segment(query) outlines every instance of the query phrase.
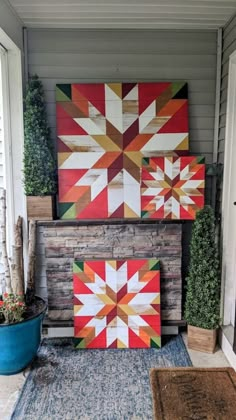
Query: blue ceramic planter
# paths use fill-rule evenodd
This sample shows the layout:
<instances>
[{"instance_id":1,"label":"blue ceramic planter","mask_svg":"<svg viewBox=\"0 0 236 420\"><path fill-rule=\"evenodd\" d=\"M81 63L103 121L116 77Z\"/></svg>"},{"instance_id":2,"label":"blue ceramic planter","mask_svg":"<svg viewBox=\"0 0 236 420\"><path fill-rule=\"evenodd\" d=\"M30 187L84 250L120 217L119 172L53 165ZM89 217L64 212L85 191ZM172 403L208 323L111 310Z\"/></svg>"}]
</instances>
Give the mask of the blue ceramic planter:
<instances>
[{"instance_id":1,"label":"blue ceramic planter","mask_svg":"<svg viewBox=\"0 0 236 420\"><path fill-rule=\"evenodd\" d=\"M28 365L36 355L41 339L41 328L42 322L46 309L46 305L44 302L44 306L39 314L21 322L14 324L0 324L0 375L10 375L18 373Z\"/></svg>"}]
</instances>

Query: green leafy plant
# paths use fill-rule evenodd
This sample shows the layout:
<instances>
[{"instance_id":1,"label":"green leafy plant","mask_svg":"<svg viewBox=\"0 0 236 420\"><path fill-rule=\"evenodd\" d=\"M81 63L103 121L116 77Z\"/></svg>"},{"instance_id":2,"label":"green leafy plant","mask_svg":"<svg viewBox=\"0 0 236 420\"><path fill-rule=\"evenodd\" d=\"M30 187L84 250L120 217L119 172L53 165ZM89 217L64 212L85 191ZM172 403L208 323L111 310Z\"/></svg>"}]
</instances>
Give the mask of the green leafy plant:
<instances>
[{"instance_id":1,"label":"green leafy plant","mask_svg":"<svg viewBox=\"0 0 236 420\"><path fill-rule=\"evenodd\" d=\"M47 195L52 195L56 193L56 162L54 156L52 141L50 137L50 131L47 124L47 117L45 107L43 85L36 75L30 79L27 88L25 100L24 125L24 132L25 136L24 145L24 186L26 195L40 196Z\"/></svg>"},{"instance_id":2,"label":"green leafy plant","mask_svg":"<svg viewBox=\"0 0 236 420\"><path fill-rule=\"evenodd\" d=\"M19 322L23 320L23 315L26 309L26 306L23 300L24 297L21 295L17 295L12 293L8 294L9 293L4 293L3 296L3 300L0 300L0 314L3 321L4 322L8 324L10 323L14 323Z\"/></svg>"},{"instance_id":3,"label":"green leafy plant","mask_svg":"<svg viewBox=\"0 0 236 420\"><path fill-rule=\"evenodd\" d=\"M187 288L185 310L185 318L189 325L207 329L214 329L219 325L220 317L220 280L219 259L217 246L215 241L216 237L215 232L215 221L213 209L209 206L206 206L197 213L196 219L193 225L190 247L190 263L188 276L186 280L187 284Z\"/></svg>"}]
</instances>

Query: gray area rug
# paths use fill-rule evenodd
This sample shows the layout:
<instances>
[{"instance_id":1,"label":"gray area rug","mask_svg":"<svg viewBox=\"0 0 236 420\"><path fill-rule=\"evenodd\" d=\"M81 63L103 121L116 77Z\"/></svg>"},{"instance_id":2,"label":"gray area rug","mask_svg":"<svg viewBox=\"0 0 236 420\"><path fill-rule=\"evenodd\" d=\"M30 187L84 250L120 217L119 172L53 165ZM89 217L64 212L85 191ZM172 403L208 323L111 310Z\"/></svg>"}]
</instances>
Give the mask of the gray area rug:
<instances>
[{"instance_id":1,"label":"gray area rug","mask_svg":"<svg viewBox=\"0 0 236 420\"><path fill-rule=\"evenodd\" d=\"M152 419L152 402L149 375L149 369L156 367L192 366L191 362L181 336L163 339L163 347L159 349L128 349L80 350L74 349L73 339L44 339L38 353L38 357L33 364L11 418L13 420L74 420L78 419L89 420L121 420Z\"/></svg>"}]
</instances>

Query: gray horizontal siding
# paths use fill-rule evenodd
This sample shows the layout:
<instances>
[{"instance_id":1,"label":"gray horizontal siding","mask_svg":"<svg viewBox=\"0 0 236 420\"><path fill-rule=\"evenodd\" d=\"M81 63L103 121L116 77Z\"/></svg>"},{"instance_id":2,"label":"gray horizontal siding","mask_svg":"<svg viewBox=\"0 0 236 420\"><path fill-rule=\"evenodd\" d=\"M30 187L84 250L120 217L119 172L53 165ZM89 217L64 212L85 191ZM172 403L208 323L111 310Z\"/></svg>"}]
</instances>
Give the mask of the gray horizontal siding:
<instances>
[{"instance_id":1,"label":"gray horizontal siding","mask_svg":"<svg viewBox=\"0 0 236 420\"><path fill-rule=\"evenodd\" d=\"M48 114L49 123L54 141L56 136L55 99L55 87L56 83L87 82L130 81L162 81L183 80L188 82L189 96L190 149L192 154L205 155L207 163L211 163L213 150L215 93L216 57L216 32L204 31L136 30L49 30L32 29L28 31L28 52L29 74L38 74L44 85Z\"/></svg>"},{"instance_id":2,"label":"gray horizontal siding","mask_svg":"<svg viewBox=\"0 0 236 420\"><path fill-rule=\"evenodd\" d=\"M45 67L55 71L56 67L56 73L60 74L61 68L68 69L72 72L76 69L78 72L78 68L83 73L84 68L89 69L96 63L100 62L100 71L102 72L104 68L112 70L114 66L117 70L117 66L124 71L135 68L139 65L141 69L149 68L150 72L152 66L156 66L156 71L170 70L171 65L175 64L176 68L180 69L183 67L188 70L199 65L199 62L202 58L202 54L195 55L189 54L163 54L160 62L160 57L152 52L143 54L144 59L140 60L140 54L130 54L130 52L116 53L116 51L107 53L105 52L89 53L85 52L73 53L32 53L29 59L29 63L33 68L38 67L45 72ZM215 54L207 54L201 65L201 69L195 69L210 75L214 74ZM42 63L46 63L46 65L42 65Z\"/></svg>"},{"instance_id":3,"label":"gray horizontal siding","mask_svg":"<svg viewBox=\"0 0 236 420\"><path fill-rule=\"evenodd\" d=\"M139 63L128 66L129 63L122 65L117 58L114 62L109 64L109 68L102 61L102 56L100 56L101 62L93 68L93 65L85 65L82 58L80 64L72 66L66 66L62 64L49 67L47 64L43 65L30 65L30 67L32 74L38 73L42 79L49 77L60 80L63 84L65 76L76 82L91 82L96 81L96 82L124 80L129 81L169 80L188 80L189 78L211 80L215 78L215 68L209 64L209 67L197 68L195 63L191 68L191 59L188 65L190 66L185 68L183 73L182 62L175 62L175 57L172 60L168 59L167 67L158 64L158 61L154 64L143 63L144 57L139 59Z\"/></svg>"},{"instance_id":4,"label":"gray horizontal siding","mask_svg":"<svg viewBox=\"0 0 236 420\"><path fill-rule=\"evenodd\" d=\"M36 51L40 53L45 53L49 52L54 53L79 53L77 52L94 53L103 52L107 54L117 52L125 53L129 52L135 55L157 52L160 54L165 55L181 53L186 54L212 53L212 47L215 43L215 33L203 31L182 31L160 30L119 30L60 30L52 29L50 30L34 29L29 31L30 40L29 49L33 45Z\"/></svg>"}]
</instances>

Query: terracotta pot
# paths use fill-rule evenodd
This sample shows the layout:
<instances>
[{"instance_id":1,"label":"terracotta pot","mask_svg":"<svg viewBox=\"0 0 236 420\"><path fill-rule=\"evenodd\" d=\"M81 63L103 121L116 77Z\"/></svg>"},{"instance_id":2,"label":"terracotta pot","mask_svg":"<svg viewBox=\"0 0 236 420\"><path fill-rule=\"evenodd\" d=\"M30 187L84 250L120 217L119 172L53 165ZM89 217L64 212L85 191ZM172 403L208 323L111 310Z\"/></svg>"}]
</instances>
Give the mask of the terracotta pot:
<instances>
[{"instance_id":1,"label":"terracotta pot","mask_svg":"<svg viewBox=\"0 0 236 420\"><path fill-rule=\"evenodd\" d=\"M214 353L216 345L217 335L217 329L214 329L210 330L188 325L188 348L190 349L208 353Z\"/></svg>"}]
</instances>

